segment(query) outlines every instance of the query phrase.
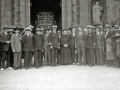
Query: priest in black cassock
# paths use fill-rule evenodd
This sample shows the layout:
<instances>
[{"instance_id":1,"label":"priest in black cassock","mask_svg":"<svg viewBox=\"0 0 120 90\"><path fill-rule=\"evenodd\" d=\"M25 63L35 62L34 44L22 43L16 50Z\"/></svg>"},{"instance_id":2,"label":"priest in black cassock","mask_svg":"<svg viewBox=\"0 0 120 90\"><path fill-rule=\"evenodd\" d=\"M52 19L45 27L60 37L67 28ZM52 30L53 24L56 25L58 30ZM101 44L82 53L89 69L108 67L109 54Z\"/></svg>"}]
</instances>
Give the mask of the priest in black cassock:
<instances>
[{"instance_id":1,"label":"priest in black cassock","mask_svg":"<svg viewBox=\"0 0 120 90\"><path fill-rule=\"evenodd\" d=\"M64 64L72 64L71 56L70 49L70 38L67 32L67 30L65 30L64 29L63 34L61 37L61 47L62 45L61 54L61 63Z\"/></svg>"}]
</instances>

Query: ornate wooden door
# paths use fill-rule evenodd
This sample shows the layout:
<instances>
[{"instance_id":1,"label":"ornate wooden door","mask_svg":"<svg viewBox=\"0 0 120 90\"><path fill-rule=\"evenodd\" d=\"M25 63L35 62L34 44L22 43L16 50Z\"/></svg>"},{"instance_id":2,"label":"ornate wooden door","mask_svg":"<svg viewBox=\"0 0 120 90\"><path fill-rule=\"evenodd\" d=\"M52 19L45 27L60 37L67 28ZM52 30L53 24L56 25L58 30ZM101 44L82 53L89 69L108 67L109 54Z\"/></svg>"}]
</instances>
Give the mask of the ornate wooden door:
<instances>
[{"instance_id":1,"label":"ornate wooden door","mask_svg":"<svg viewBox=\"0 0 120 90\"><path fill-rule=\"evenodd\" d=\"M37 16L37 22L36 20L37 26L38 27L42 27L46 29L49 29L54 23L54 14L50 12L39 12Z\"/></svg>"}]
</instances>

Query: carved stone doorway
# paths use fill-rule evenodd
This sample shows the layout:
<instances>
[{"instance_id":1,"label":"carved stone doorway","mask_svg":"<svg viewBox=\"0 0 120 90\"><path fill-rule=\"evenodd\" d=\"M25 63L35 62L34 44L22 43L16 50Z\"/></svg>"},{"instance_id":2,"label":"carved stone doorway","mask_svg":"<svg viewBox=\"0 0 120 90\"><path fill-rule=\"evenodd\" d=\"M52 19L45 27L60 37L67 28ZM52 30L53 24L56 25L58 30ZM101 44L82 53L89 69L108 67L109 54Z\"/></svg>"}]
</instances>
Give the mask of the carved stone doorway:
<instances>
[{"instance_id":1,"label":"carved stone doorway","mask_svg":"<svg viewBox=\"0 0 120 90\"><path fill-rule=\"evenodd\" d=\"M38 25L38 21L36 20L38 20L38 16L37 16L39 13L46 12L50 12L54 14L55 15L54 19L54 23L52 24L57 24L58 25L58 29L61 29L62 27L61 23L62 25L62 17L61 13L62 15L61 11L62 13L61 6L61 0L30 0L30 10L31 20L31 24L35 26L36 27L40 26ZM46 19L44 17L47 15L44 13L43 16L44 14L43 19ZM43 25L45 25L44 23Z\"/></svg>"}]
</instances>

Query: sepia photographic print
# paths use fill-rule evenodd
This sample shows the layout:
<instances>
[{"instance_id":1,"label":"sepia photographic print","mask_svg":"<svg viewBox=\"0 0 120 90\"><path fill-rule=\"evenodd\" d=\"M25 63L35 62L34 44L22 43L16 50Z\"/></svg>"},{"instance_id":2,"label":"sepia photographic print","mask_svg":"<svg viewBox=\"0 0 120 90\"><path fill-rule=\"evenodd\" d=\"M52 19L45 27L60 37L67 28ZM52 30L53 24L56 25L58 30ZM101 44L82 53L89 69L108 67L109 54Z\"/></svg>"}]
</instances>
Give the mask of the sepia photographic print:
<instances>
[{"instance_id":1,"label":"sepia photographic print","mask_svg":"<svg viewBox=\"0 0 120 90\"><path fill-rule=\"evenodd\" d=\"M0 90L120 90L120 0L0 0Z\"/></svg>"}]
</instances>

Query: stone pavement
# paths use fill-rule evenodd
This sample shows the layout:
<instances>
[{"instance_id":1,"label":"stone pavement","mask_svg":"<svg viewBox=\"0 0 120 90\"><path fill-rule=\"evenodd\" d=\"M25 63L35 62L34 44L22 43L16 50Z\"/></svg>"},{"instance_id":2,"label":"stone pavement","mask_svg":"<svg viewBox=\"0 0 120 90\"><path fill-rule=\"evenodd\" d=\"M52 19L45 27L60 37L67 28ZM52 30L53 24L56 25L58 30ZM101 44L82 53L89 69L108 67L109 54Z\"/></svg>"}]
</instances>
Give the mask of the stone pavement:
<instances>
[{"instance_id":1,"label":"stone pavement","mask_svg":"<svg viewBox=\"0 0 120 90\"><path fill-rule=\"evenodd\" d=\"M58 66L54 67L46 66L42 68L38 69L32 68L27 70L23 69L17 70L18 71L12 70L8 70L0 71L0 90L120 90L120 68L115 68L103 66L96 66L92 67L86 66L66 65L68 66Z\"/></svg>"}]
</instances>

